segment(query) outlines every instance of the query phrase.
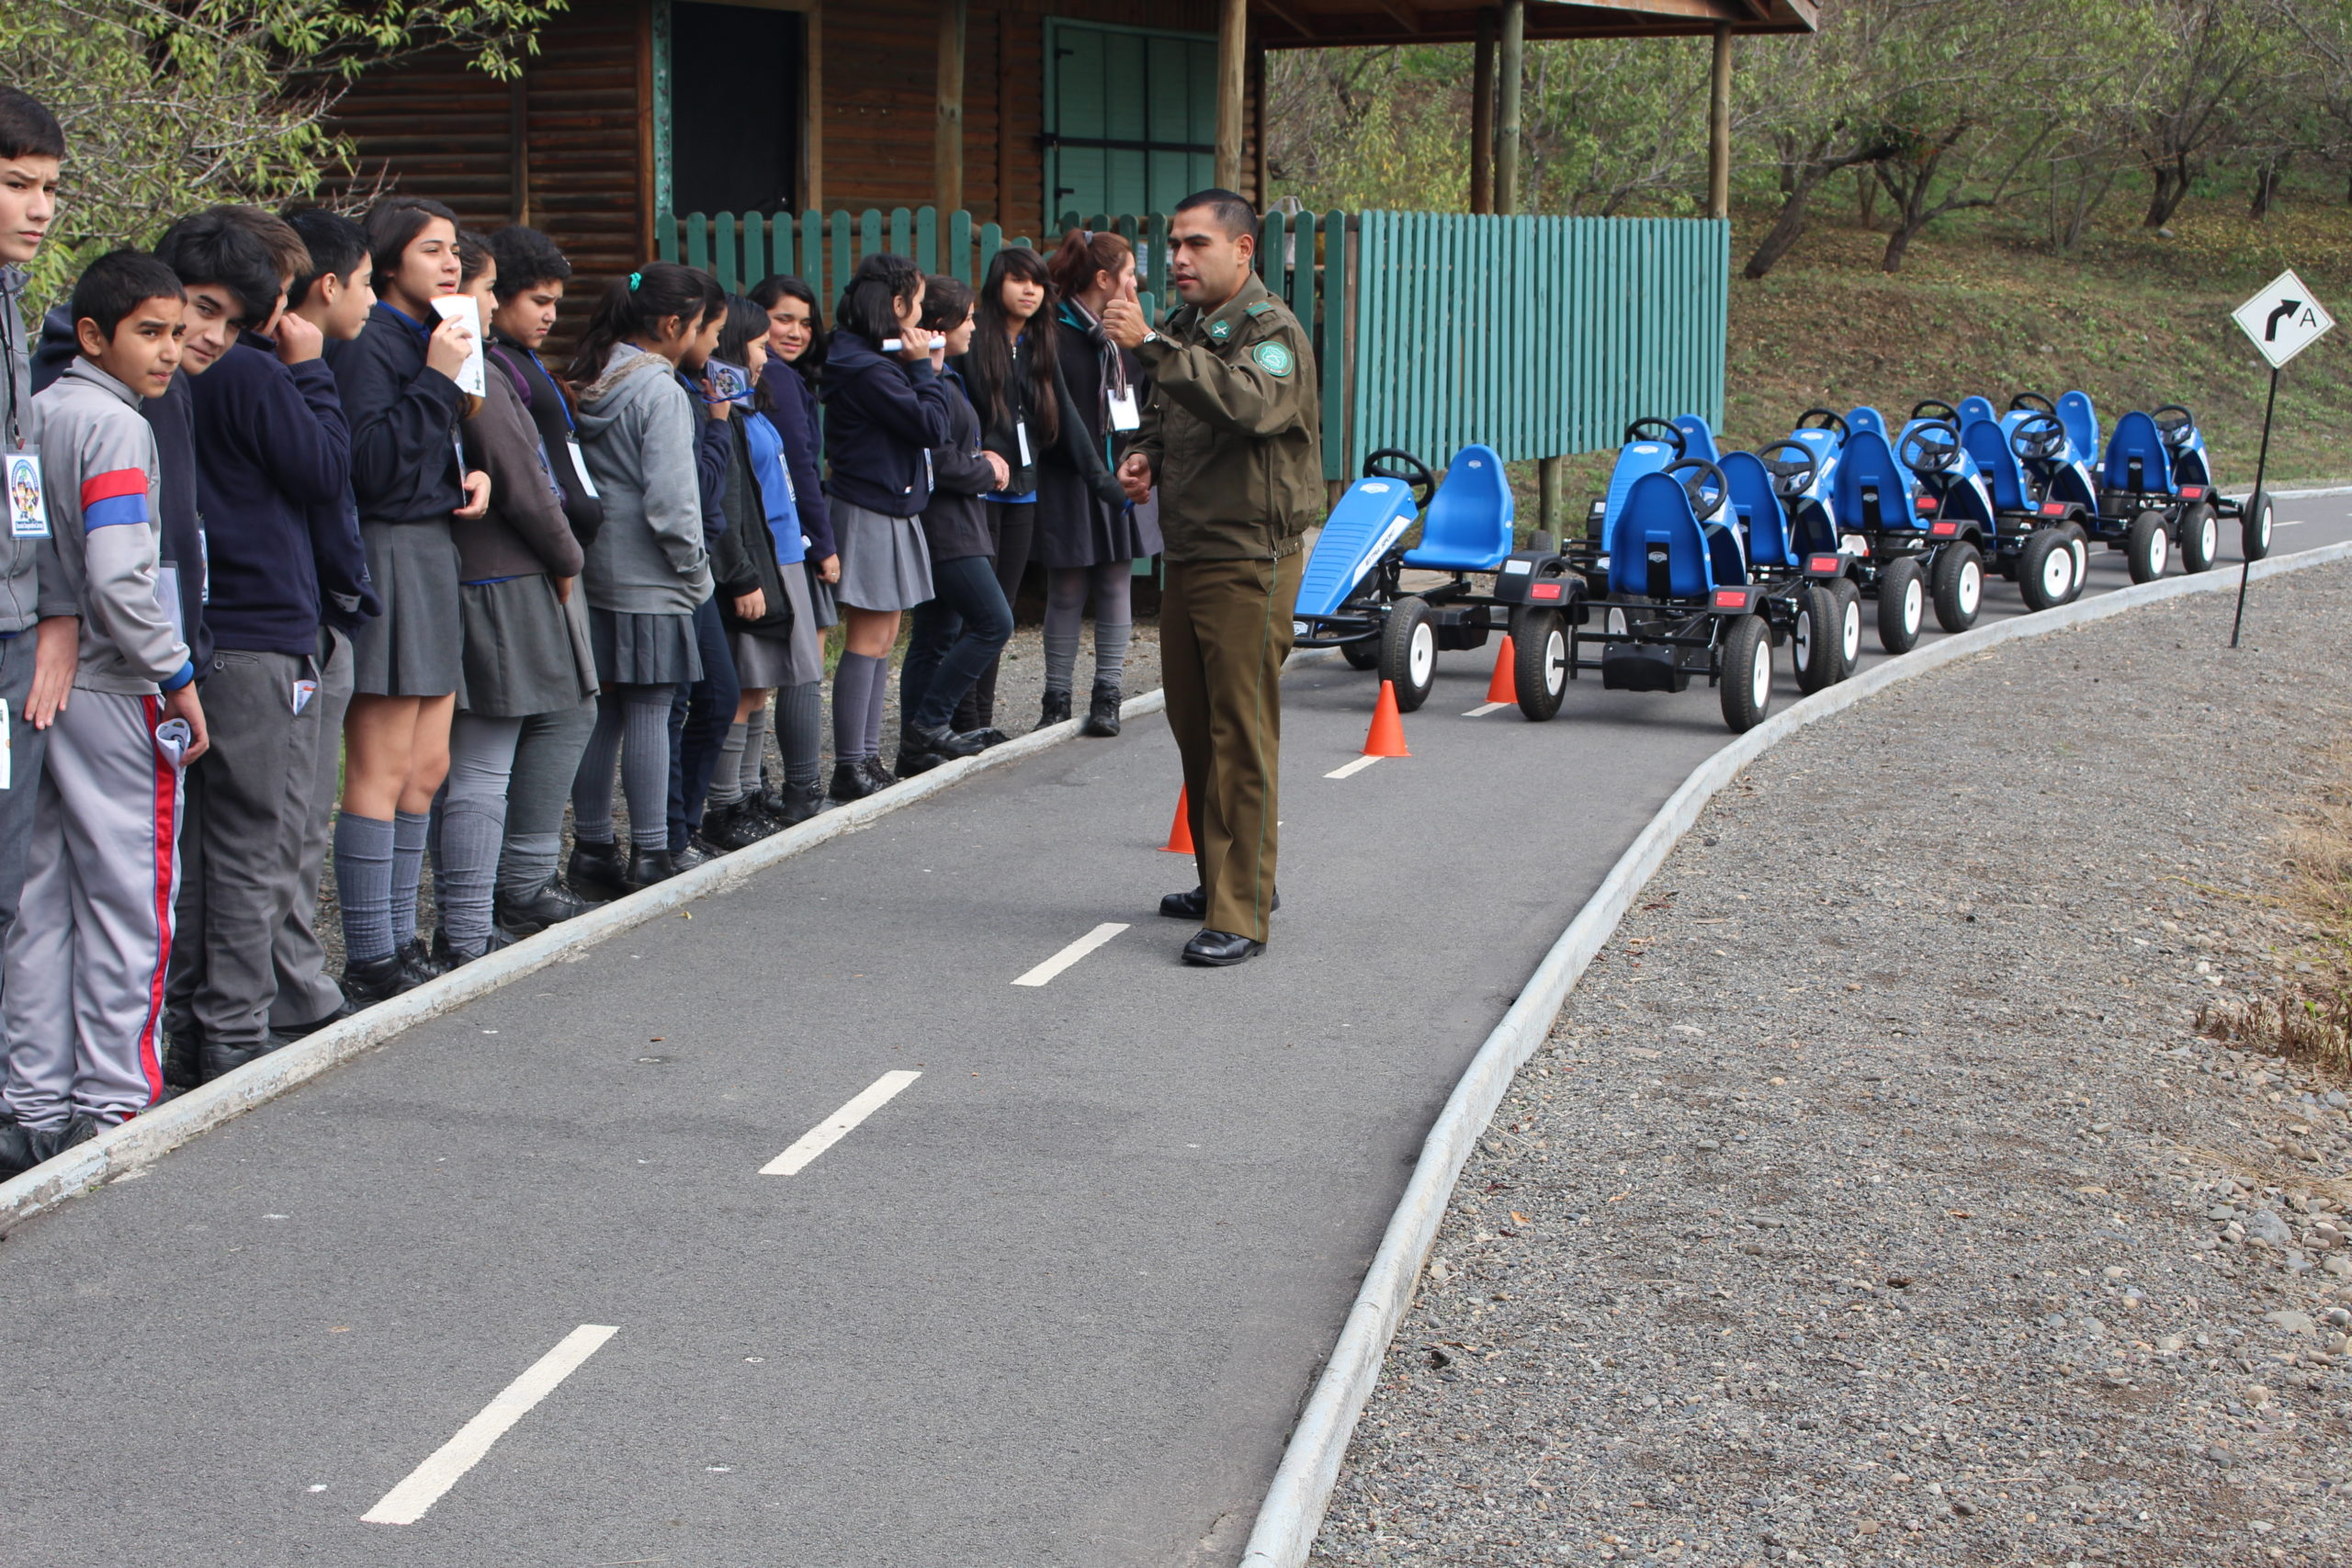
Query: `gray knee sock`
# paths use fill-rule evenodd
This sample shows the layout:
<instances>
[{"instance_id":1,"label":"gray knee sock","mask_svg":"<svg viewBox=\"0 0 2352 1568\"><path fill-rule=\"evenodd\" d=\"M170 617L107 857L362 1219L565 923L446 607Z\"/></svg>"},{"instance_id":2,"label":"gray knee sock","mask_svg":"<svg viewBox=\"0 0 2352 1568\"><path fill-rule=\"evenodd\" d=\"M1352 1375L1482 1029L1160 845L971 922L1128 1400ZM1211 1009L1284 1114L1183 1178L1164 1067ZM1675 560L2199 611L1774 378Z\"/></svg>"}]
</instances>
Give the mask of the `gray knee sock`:
<instances>
[{"instance_id":1,"label":"gray knee sock","mask_svg":"<svg viewBox=\"0 0 2352 1568\"><path fill-rule=\"evenodd\" d=\"M440 852L435 861L440 924L453 951L461 956L477 957L483 952L491 931L493 880L504 823L506 802L503 795L481 796L468 795L447 800L441 812Z\"/></svg>"},{"instance_id":2,"label":"gray knee sock","mask_svg":"<svg viewBox=\"0 0 2352 1568\"><path fill-rule=\"evenodd\" d=\"M1120 687L1123 683L1124 667L1132 637L1132 566L1126 562L1114 562L1091 569L1096 612L1094 642L1095 660L1093 682L1096 686Z\"/></svg>"},{"instance_id":3,"label":"gray knee sock","mask_svg":"<svg viewBox=\"0 0 2352 1568\"><path fill-rule=\"evenodd\" d=\"M885 713L892 683L888 679L888 660L877 660L877 671L867 698L867 706L863 733L864 755L878 756Z\"/></svg>"},{"instance_id":4,"label":"gray knee sock","mask_svg":"<svg viewBox=\"0 0 2352 1568\"><path fill-rule=\"evenodd\" d=\"M1055 569L1049 570L1047 602L1043 629L1046 691L1065 694L1071 692L1088 586L1088 569Z\"/></svg>"},{"instance_id":5,"label":"gray knee sock","mask_svg":"<svg viewBox=\"0 0 2352 1568\"><path fill-rule=\"evenodd\" d=\"M838 663L834 682L832 723L834 751L837 761L853 761L875 752L865 742L866 714L874 686L881 681L888 670L885 660L844 651Z\"/></svg>"},{"instance_id":6,"label":"gray knee sock","mask_svg":"<svg viewBox=\"0 0 2352 1568\"><path fill-rule=\"evenodd\" d=\"M597 696L597 716L574 779L572 796L575 836L578 840L599 844L612 844L615 835L613 805L614 772L621 745L623 705L616 695L607 692Z\"/></svg>"},{"instance_id":7,"label":"gray knee sock","mask_svg":"<svg viewBox=\"0 0 2352 1568\"><path fill-rule=\"evenodd\" d=\"M741 798L743 792L741 778L741 761L747 746L748 724L741 722L730 724L721 742L705 797L707 807L733 805Z\"/></svg>"},{"instance_id":8,"label":"gray knee sock","mask_svg":"<svg viewBox=\"0 0 2352 1568\"><path fill-rule=\"evenodd\" d=\"M395 952L390 917L395 829L393 821L361 817L343 810L337 816L332 850L347 964L379 963Z\"/></svg>"},{"instance_id":9,"label":"gray knee sock","mask_svg":"<svg viewBox=\"0 0 2352 1568\"><path fill-rule=\"evenodd\" d=\"M779 742L786 783L804 789L815 786L820 780L822 720L822 682L813 682L779 690L776 695Z\"/></svg>"},{"instance_id":10,"label":"gray knee sock","mask_svg":"<svg viewBox=\"0 0 2352 1568\"><path fill-rule=\"evenodd\" d=\"M396 811L389 915L395 946L404 945L416 936L419 890L427 840L432 823L431 815Z\"/></svg>"},{"instance_id":11,"label":"gray knee sock","mask_svg":"<svg viewBox=\"0 0 2352 1568\"><path fill-rule=\"evenodd\" d=\"M744 727L744 739L740 763L738 798L755 797L759 794L770 721L770 709L763 698L748 718Z\"/></svg>"},{"instance_id":12,"label":"gray knee sock","mask_svg":"<svg viewBox=\"0 0 2352 1568\"><path fill-rule=\"evenodd\" d=\"M639 851L665 850L670 842L667 818L670 756L669 721L673 696L673 686L635 687L626 700L622 761L623 791L629 811L631 845Z\"/></svg>"}]
</instances>

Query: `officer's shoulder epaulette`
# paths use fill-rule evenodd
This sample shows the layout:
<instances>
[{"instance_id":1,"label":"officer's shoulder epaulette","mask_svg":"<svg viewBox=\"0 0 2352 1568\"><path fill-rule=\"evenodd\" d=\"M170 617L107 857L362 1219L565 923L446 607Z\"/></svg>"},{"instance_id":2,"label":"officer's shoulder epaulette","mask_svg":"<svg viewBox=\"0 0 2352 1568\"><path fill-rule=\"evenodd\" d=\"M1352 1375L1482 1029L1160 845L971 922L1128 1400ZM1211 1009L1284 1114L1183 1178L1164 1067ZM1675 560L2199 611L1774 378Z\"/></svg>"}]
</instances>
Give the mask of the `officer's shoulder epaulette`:
<instances>
[{"instance_id":1,"label":"officer's shoulder epaulette","mask_svg":"<svg viewBox=\"0 0 2352 1568\"><path fill-rule=\"evenodd\" d=\"M1251 316L1261 316L1275 310L1277 307L1276 302L1270 299L1263 299L1252 303L1246 308L1246 313Z\"/></svg>"}]
</instances>

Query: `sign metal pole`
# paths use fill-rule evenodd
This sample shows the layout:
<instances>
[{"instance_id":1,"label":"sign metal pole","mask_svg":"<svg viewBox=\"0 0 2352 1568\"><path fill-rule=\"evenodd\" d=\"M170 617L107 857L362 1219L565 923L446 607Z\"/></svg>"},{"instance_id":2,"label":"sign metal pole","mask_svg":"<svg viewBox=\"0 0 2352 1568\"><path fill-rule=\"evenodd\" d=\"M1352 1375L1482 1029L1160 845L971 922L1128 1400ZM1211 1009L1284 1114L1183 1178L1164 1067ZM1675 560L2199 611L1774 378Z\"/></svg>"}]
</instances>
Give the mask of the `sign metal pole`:
<instances>
[{"instance_id":1,"label":"sign metal pole","mask_svg":"<svg viewBox=\"0 0 2352 1568\"><path fill-rule=\"evenodd\" d=\"M2271 433L2272 419L2280 368L2274 366L2271 370L2254 491L2247 505L2258 510L2267 503L2264 490L2267 448ZM2251 556L2242 560L2242 574L2230 646L2233 650L2239 647L2247 587L2250 580Z\"/></svg>"}]
</instances>

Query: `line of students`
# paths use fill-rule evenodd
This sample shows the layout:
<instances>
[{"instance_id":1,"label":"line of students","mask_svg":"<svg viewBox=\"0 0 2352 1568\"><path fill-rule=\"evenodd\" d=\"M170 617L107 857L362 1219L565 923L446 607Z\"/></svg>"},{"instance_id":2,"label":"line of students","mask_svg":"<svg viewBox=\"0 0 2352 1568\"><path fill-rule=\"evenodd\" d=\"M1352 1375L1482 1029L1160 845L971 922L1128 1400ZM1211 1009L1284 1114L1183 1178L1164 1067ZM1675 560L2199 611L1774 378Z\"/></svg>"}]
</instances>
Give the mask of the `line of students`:
<instances>
[{"instance_id":1,"label":"line of students","mask_svg":"<svg viewBox=\"0 0 2352 1568\"><path fill-rule=\"evenodd\" d=\"M1159 548L1151 510L1128 502L1113 464L1140 401L1138 367L1100 329L1104 302L1134 294L1133 254L1116 235L1071 234L1051 262L1024 248L999 253L979 292L885 254L863 261L826 328L808 286L781 276L736 299L698 269L650 262L604 294L560 376L541 361L571 269L547 236L519 226L483 239L432 199L389 197L364 216L219 206L175 222L153 250L98 257L30 342L17 300L52 219L64 141L55 118L22 92L0 88L0 445L11 522L0 553L0 1175L13 1174L154 1103L515 939L950 759L996 745L995 679L1023 570L1039 560L1049 583L1044 723L1069 717L1084 601L1096 603L1095 679L1086 733L1116 735L1134 562ZM880 761L890 658L910 611L895 773ZM345 959L335 977L315 928L330 852ZM830 788L821 777L826 628L840 622ZM422 938L417 900L429 853L439 919ZM782 779L764 777L771 701ZM575 844L558 876L566 804ZM617 843L616 771L630 841Z\"/></svg>"}]
</instances>

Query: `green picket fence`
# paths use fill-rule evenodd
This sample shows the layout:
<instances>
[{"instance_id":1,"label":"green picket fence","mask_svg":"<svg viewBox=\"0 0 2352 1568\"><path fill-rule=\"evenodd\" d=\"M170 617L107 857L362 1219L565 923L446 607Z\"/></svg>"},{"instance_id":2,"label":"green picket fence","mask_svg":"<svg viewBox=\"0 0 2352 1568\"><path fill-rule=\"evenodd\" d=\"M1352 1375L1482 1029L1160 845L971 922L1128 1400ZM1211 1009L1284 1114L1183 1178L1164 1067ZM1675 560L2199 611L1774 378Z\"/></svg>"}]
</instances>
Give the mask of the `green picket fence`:
<instances>
[{"instance_id":1,"label":"green picket fence","mask_svg":"<svg viewBox=\"0 0 2352 1568\"><path fill-rule=\"evenodd\" d=\"M1693 412L1722 423L1729 259L1728 225L1721 221L1273 211L1264 217L1259 270L1311 333L1319 365L1326 478L1352 478L1369 450L1402 446L1442 468L1462 445L1483 441L1510 461L1615 447L1631 418ZM1000 248L1032 243L956 211L943 229L933 208L775 215L689 214L659 226L658 254L710 270L733 292L777 271L800 276L829 307L864 256L882 249L910 256L921 267L977 284ZM1167 296L1167 215L1081 216L1071 212L1057 228L1110 229L1136 245L1147 308Z\"/></svg>"}]
</instances>

